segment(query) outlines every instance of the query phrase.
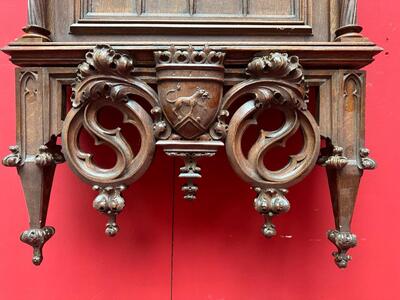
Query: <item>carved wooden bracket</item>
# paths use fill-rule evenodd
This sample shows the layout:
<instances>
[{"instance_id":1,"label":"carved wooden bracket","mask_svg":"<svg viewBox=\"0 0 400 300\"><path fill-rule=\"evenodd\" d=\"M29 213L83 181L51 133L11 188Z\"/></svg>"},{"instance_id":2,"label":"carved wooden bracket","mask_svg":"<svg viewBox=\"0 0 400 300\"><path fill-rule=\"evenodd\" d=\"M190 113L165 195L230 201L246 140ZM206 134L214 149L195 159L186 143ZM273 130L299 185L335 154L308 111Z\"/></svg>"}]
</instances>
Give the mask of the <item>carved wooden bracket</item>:
<instances>
[{"instance_id":1,"label":"carved wooden bracket","mask_svg":"<svg viewBox=\"0 0 400 300\"><path fill-rule=\"evenodd\" d=\"M156 145L162 147L167 155L182 157L185 163L179 176L188 182L182 187L185 199L194 200L198 189L194 181L202 177L197 162L198 157L212 157L220 147L225 145L229 159L236 173L253 187L258 195L254 203L256 211L263 215L266 220L261 230L266 237L276 236L276 230L270 218L290 210L290 203L286 198L287 188L303 179L315 165L320 151L320 133L314 118L307 109L307 91L302 68L297 57L281 53L275 53L255 58L250 62L246 71L248 79L232 87L230 91L223 95L224 70L224 53L215 51L206 46L202 49L189 48L179 49L172 46L169 50L155 52L158 94L144 82L132 76L133 60L126 55L117 53L109 46L100 45L86 54L86 61L78 67L78 73L72 96L72 108L66 118L62 133L63 147L66 159L73 171L97 190L99 195L94 202L94 207L109 217L105 232L113 237L117 232L116 216L125 205L121 192L139 178L146 171L152 160ZM107 106L117 108L124 116L124 123L133 124L141 134L141 148L135 154L122 134L120 128L108 129L102 127L97 118L98 111ZM250 148L248 154L243 153L241 142L246 130L256 123L261 112L273 108L281 111L284 116L284 123L279 129L272 131L261 130L257 141ZM273 147L284 147L287 140L299 130L303 133L304 145L300 153L291 156L287 165L279 170L270 171L264 164L264 157ZM97 166L93 159L93 155L82 150L79 144L79 133L84 129L95 138L97 144L105 144L115 152L117 159L114 167L106 169ZM135 100L138 95L151 106L151 111L146 111L142 104ZM237 110L232 109L238 103L242 103Z\"/></svg>"}]
</instances>

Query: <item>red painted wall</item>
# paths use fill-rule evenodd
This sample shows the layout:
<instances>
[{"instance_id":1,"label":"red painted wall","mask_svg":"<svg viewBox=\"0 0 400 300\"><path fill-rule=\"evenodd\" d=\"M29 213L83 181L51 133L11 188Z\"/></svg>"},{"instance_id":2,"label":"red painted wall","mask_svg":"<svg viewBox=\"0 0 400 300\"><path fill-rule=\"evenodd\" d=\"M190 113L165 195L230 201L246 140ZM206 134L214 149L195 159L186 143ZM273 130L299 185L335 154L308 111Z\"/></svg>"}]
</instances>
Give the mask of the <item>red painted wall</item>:
<instances>
[{"instance_id":1,"label":"red painted wall","mask_svg":"<svg viewBox=\"0 0 400 300\"><path fill-rule=\"evenodd\" d=\"M179 181L174 180L179 162L174 165L173 161L159 153L149 172L126 193L127 207L119 219L122 230L116 238L110 239L103 235L104 218L92 209L91 204L94 194L88 186L79 181L64 164L57 170L48 219L48 223L56 227L57 233L45 247L45 260L39 269L30 263L31 249L19 242L19 234L27 228L27 214L21 186L15 170L1 167L0 174L2 216L0 220L0 299L143 299L206 300L277 299L398 299L400 275L398 210L400 211L398 173L398 142L400 102L397 98L400 40L399 2L395 0L379 1L359 1L360 19L365 34L386 49L368 69L367 124L367 145L380 166L375 172L366 172L360 190L353 228L359 239L359 246L351 251L353 260L347 270L337 270L330 254L334 248L325 238L327 229L334 228L326 177L319 167L304 182L290 190L291 212L276 220L281 237L268 241L259 234L261 218L252 208L253 193L230 169L222 152L215 158L201 163L206 177L202 180L198 202L190 203L181 200ZM2 156L7 154L7 146L15 143L14 68L4 55L0 55L1 92L0 111L0 151ZM25 24L26 0L2 1L0 13L0 44L4 45L21 34L20 28Z\"/></svg>"}]
</instances>

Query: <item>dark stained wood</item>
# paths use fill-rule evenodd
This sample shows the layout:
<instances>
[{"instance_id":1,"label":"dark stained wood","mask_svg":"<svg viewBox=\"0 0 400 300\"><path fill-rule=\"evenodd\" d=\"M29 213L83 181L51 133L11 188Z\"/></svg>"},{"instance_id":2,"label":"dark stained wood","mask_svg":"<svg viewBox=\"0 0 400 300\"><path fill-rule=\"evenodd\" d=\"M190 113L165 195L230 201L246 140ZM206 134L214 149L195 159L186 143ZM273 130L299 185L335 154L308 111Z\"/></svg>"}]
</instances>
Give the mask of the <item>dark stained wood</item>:
<instances>
[{"instance_id":1,"label":"dark stained wood","mask_svg":"<svg viewBox=\"0 0 400 300\"><path fill-rule=\"evenodd\" d=\"M238 0L226 1L190 0L29 0L29 20L23 36L3 49L20 68L16 72L17 104L17 143L3 160L4 166L17 168L24 189L31 227L21 235L21 240L34 248L33 261L37 266L43 261L42 248L55 232L53 227L45 225L53 177L57 164L66 160L71 169L99 194L93 201L93 207L108 218L105 229L106 235L113 236L119 231L116 218L125 206L123 191L138 180L151 164L156 147L161 147L167 155L182 158L184 163L178 175L187 181L182 187L185 199L195 201L199 187L195 183L202 176L199 159L209 159L225 146L232 168L255 190L254 209L265 218L261 230L263 235L270 238L278 234L272 218L289 211L288 188L302 180L314 167L317 162L327 170L336 227L328 232L328 239L335 245L334 260L340 268L346 267L350 259L348 250L356 245L357 239L350 229L362 172L377 167L364 143L365 72L357 70L372 62L381 49L361 34L362 29L357 23L357 0ZM103 128L97 119L98 112L109 106L123 114L123 122L134 126L140 136L140 148L135 150L128 142L120 128ZM272 171L265 166L264 159L273 147L285 147L286 140L300 131L304 145L298 154L288 157L289 163L281 169ZM242 139L249 127L256 126L261 113L271 109L279 110L285 118L282 127L273 131L259 129L259 137L245 154L242 148ZM116 164L108 168L98 166L93 158L94 153L87 153L81 149L79 135L84 129L100 144L105 144L115 152ZM315 116L308 109L308 90L311 86L317 90L317 108ZM66 86L72 86L71 108L66 117ZM326 148L320 149L320 138L325 140ZM62 147L55 142L62 135Z\"/></svg>"}]
</instances>

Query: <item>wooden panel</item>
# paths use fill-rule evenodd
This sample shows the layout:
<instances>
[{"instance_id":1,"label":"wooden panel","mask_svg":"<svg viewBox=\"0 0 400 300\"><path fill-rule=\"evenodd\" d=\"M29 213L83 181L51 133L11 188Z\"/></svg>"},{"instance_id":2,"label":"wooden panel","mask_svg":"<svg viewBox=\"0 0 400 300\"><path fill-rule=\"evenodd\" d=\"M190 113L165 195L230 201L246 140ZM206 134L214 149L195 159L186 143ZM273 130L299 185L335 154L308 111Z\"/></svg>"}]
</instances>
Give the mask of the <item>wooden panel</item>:
<instances>
[{"instance_id":1,"label":"wooden panel","mask_svg":"<svg viewBox=\"0 0 400 300\"><path fill-rule=\"evenodd\" d=\"M302 1L296 0L282 0L278 1L274 0L248 0L248 14L251 15L263 16L270 15L278 16L295 15L296 12L299 8L298 4Z\"/></svg>"},{"instance_id":2,"label":"wooden panel","mask_svg":"<svg viewBox=\"0 0 400 300\"><path fill-rule=\"evenodd\" d=\"M136 11L135 5L136 1L134 0L90 0L88 4L89 4L88 9L89 12L98 13L131 13L135 10Z\"/></svg>"},{"instance_id":3,"label":"wooden panel","mask_svg":"<svg viewBox=\"0 0 400 300\"><path fill-rule=\"evenodd\" d=\"M217 15L225 14L238 15L242 15L243 11L242 12L243 1L247 0L221 0L217 1L213 0L196 0L194 6L195 4L195 14L219 14ZM255 1L261 1L257 0Z\"/></svg>"},{"instance_id":4,"label":"wooden panel","mask_svg":"<svg viewBox=\"0 0 400 300\"><path fill-rule=\"evenodd\" d=\"M256 20L260 22L272 22L304 21L309 11L309 0L200 0L175 0L171 1L161 0L73 0L80 11L80 15L83 20L92 19L97 19L112 18L119 22L124 22L141 21L150 16L158 15L171 15L175 18L168 20L172 22L177 21L198 22L205 18L214 17L218 16L219 21L238 22L240 17L240 22L253 22ZM161 20L154 20L155 23Z\"/></svg>"},{"instance_id":5,"label":"wooden panel","mask_svg":"<svg viewBox=\"0 0 400 300\"><path fill-rule=\"evenodd\" d=\"M71 24L68 36L74 35L99 34L106 35L131 34L147 36L152 35L189 35L198 36L202 35L223 36L230 36L236 34L249 36L249 30L251 30L251 36L260 35L297 35L310 36L314 33L311 26L313 6L329 7L329 0L321 0L321 5L313 3L309 0L177 0L69 0L74 3L75 17L75 22Z\"/></svg>"},{"instance_id":6,"label":"wooden panel","mask_svg":"<svg viewBox=\"0 0 400 300\"><path fill-rule=\"evenodd\" d=\"M172 1L158 0L146 0L144 1L143 2L143 7L142 9L145 14L180 14L182 15L189 14L189 1L187 0L176 0Z\"/></svg>"}]
</instances>

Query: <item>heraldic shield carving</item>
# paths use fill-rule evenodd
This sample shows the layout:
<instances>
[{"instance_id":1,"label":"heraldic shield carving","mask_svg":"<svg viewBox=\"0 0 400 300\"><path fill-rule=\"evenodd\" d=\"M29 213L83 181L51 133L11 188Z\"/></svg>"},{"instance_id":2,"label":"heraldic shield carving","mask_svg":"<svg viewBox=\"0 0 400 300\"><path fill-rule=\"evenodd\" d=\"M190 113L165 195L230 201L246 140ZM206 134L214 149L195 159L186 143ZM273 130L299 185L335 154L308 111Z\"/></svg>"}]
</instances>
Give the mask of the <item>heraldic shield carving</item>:
<instances>
[{"instance_id":1,"label":"heraldic shield carving","mask_svg":"<svg viewBox=\"0 0 400 300\"><path fill-rule=\"evenodd\" d=\"M106 233L113 237L118 231L116 217L126 205L122 194L125 189L143 175L151 163L156 147L162 147L167 155L183 158L185 165L181 168L179 177L188 181L182 187L185 199L195 200L198 189L194 181L202 176L196 161L200 158L213 156L218 149L225 146L228 158L235 172L253 188L257 195L254 201L254 208L266 219L261 232L268 238L277 234L271 218L289 211L290 203L286 198L287 188L303 179L315 165L319 154L320 138L319 130L314 118L307 108L307 89L298 56L289 57L286 53L271 53L254 58L243 70L243 80L232 86L224 95L224 54L208 47L200 48L189 47L180 49L174 47L154 53L156 72L157 92L146 82L135 75L133 61L128 55L118 53L108 46L102 45L87 53L86 60L78 68L78 73L72 96L72 108L66 118L62 135L65 158L74 172L91 185L99 194L94 201L93 207L108 217ZM105 107L112 107L123 113L123 122L135 126L140 135L140 149L134 150L119 128L103 128L96 115ZM284 121L279 129L272 131L260 130L259 137L250 148L249 154L242 150L242 140L248 127L257 126L257 120L263 111L273 109L283 112ZM298 131L302 131L303 147L299 154L288 156L288 164L279 170L268 170L263 159L273 147L285 147L286 141ZM116 164L108 170L97 166L92 153L86 153L78 143L81 130L86 130L95 140L97 145L105 145L116 153Z\"/></svg>"},{"instance_id":2,"label":"heraldic shield carving","mask_svg":"<svg viewBox=\"0 0 400 300\"><path fill-rule=\"evenodd\" d=\"M192 46L185 50L178 50L173 46L167 51L160 51L155 53L157 80L160 104L166 118L177 133L186 139L193 139L207 132L212 123L215 119L219 111L221 106L224 78L224 68L223 63L225 54L220 52L213 51L207 47L202 50L196 51Z\"/></svg>"}]
</instances>

